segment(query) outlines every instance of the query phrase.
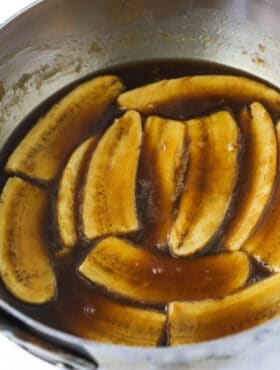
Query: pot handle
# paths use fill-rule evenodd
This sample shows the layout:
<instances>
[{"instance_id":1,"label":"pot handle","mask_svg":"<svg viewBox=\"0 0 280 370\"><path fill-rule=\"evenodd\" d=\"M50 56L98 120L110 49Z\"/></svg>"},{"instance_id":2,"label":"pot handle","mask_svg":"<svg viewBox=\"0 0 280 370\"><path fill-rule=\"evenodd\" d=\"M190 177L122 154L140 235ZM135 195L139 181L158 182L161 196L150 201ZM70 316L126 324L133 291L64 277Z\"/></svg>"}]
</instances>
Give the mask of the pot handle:
<instances>
[{"instance_id":1,"label":"pot handle","mask_svg":"<svg viewBox=\"0 0 280 370\"><path fill-rule=\"evenodd\" d=\"M71 370L95 370L99 367L94 362L73 353L59 346L52 344L45 340L43 340L26 330L21 324L16 322L7 315L0 311L0 332L13 342L28 352L37 357L51 364Z\"/></svg>"}]
</instances>

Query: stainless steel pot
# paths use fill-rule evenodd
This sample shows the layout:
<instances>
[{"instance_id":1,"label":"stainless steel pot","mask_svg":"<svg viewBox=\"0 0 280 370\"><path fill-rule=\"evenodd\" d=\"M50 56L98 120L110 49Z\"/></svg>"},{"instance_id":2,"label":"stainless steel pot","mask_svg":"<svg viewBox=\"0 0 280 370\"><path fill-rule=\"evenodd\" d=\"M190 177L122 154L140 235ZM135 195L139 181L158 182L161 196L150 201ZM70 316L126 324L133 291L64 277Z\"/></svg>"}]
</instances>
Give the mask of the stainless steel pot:
<instances>
[{"instance_id":1,"label":"stainless steel pot","mask_svg":"<svg viewBox=\"0 0 280 370\"><path fill-rule=\"evenodd\" d=\"M280 86L280 28L279 24L280 10L279 0L126 0L45 0L37 3L1 27L0 35L0 147L16 126L32 109L62 86L95 70L128 61L136 61L155 58L193 58L218 62L250 72ZM220 370L252 370L266 370L279 367L280 319L275 319L258 327L233 336L205 343L168 348L144 349L100 344L82 339L54 330L23 315L8 304L0 294L0 330L13 340L36 355L54 363L64 364L67 368L84 369L127 369Z\"/></svg>"}]
</instances>

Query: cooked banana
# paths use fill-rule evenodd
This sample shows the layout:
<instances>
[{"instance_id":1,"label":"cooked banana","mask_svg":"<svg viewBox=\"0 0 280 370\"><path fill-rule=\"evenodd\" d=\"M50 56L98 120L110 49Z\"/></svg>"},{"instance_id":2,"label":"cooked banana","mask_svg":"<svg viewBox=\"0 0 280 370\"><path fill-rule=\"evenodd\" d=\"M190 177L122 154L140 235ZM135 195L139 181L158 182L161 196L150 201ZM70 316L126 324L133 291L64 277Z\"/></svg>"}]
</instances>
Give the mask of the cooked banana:
<instances>
[{"instance_id":1,"label":"cooked banana","mask_svg":"<svg viewBox=\"0 0 280 370\"><path fill-rule=\"evenodd\" d=\"M15 297L24 302L36 304L42 304L54 298L56 290L56 285L54 273L47 255L47 247L44 238L43 228L45 220L45 216L49 200L48 194L44 191L18 178L10 178L7 182L4 188L1 196L0 211L0 275L6 287Z\"/></svg>"},{"instance_id":2,"label":"cooked banana","mask_svg":"<svg viewBox=\"0 0 280 370\"><path fill-rule=\"evenodd\" d=\"M269 210L266 216L259 227L245 243L242 247L244 249L250 254L254 256L258 260L265 262L268 268L274 271L280 271L280 231L280 220L279 216L280 212L280 184L278 179L278 181L273 201ZM278 146L279 149L280 143L280 123L279 121L276 127ZM280 162L280 152L278 149L278 163Z\"/></svg>"},{"instance_id":3,"label":"cooked banana","mask_svg":"<svg viewBox=\"0 0 280 370\"><path fill-rule=\"evenodd\" d=\"M79 272L90 281L105 288L112 293L143 303L156 304L166 303L171 300L194 299L200 299L221 297L234 291L243 286L247 281L250 271L250 264L247 256L242 252L204 257L194 260L180 260L167 256L154 255L147 251L135 247L128 242L114 237L109 237L98 243L86 257L79 268Z\"/></svg>"},{"instance_id":4,"label":"cooked banana","mask_svg":"<svg viewBox=\"0 0 280 370\"><path fill-rule=\"evenodd\" d=\"M258 282L232 295L228 296L221 300L209 300L198 302L174 302L169 304L168 311L168 328L169 344L176 345L191 343L209 340L235 333L262 323L274 317L280 313L279 309L280 305L280 275L278 274Z\"/></svg>"},{"instance_id":5,"label":"cooked banana","mask_svg":"<svg viewBox=\"0 0 280 370\"><path fill-rule=\"evenodd\" d=\"M158 346L164 331L164 327L166 319L166 315L151 309L131 307L125 304L120 304L106 297L99 297L94 302L94 313L91 319L82 315L76 318L73 323L73 318L67 321L75 325L69 329L76 335L99 342L143 347L150 346Z\"/></svg>"},{"instance_id":6,"label":"cooked banana","mask_svg":"<svg viewBox=\"0 0 280 370\"><path fill-rule=\"evenodd\" d=\"M169 242L171 253L177 256L186 256L194 253L200 250L209 244L213 239L217 233L226 215L238 177L238 149L239 131L235 121L228 111L221 111L199 119L191 120L187 122L189 143L188 150L188 169L184 191L180 202L178 214L170 233Z\"/></svg>"},{"instance_id":7,"label":"cooked banana","mask_svg":"<svg viewBox=\"0 0 280 370\"><path fill-rule=\"evenodd\" d=\"M81 214L83 230L85 237L89 240L111 233L118 233L122 234L136 231L139 227L137 218L135 192L135 181L142 137L141 119L139 114L134 111L129 111L119 119L115 120L114 124L108 129L100 140L94 152L90 161L88 171L86 176L83 194Z\"/></svg>"},{"instance_id":8,"label":"cooked banana","mask_svg":"<svg viewBox=\"0 0 280 370\"><path fill-rule=\"evenodd\" d=\"M227 75L203 75L201 76L189 76L176 79L164 80L143 86L123 93L119 96L118 101L121 108L126 109L134 109L146 114L151 114L160 113L162 108L166 105L181 101L185 103L191 103L205 99L220 103L221 101L226 102L236 102L249 103L255 100L261 102L270 108L280 113L280 94L275 90L269 87L264 84L247 78Z\"/></svg>"},{"instance_id":9,"label":"cooked banana","mask_svg":"<svg viewBox=\"0 0 280 370\"><path fill-rule=\"evenodd\" d=\"M57 204L56 208L57 216L57 220L60 237L63 245L62 249L57 253L60 255L64 255L70 252L77 241L76 216L75 218L77 204L76 203L76 198L82 178L85 165L97 141L97 136L93 136L81 144L74 152L70 158L64 170L60 181L57 198Z\"/></svg>"},{"instance_id":10,"label":"cooked banana","mask_svg":"<svg viewBox=\"0 0 280 370\"><path fill-rule=\"evenodd\" d=\"M151 244L161 248L167 246L167 236L169 232L173 216L173 206L180 190L177 184L182 184L187 157L186 154L186 141L187 127L183 122L166 119L154 116L148 118L145 124L145 132L143 144L143 149L145 160L149 166L149 175L154 184L156 196L154 200L157 208L157 212L158 216L147 232Z\"/></svg>"},{"instance_id":11,"label":"cooked banana","mask_svg":"<svg viewBox=\"0 0 280 370\"><path fill-rule=\"evenodd\" d=\"M245 137L245 151L243 159L244 170L243 179L243 184L233 218L230 223L224 239L224 247L229 250L238 250L253 232L260 219L271 196L277 172L277 144L274 126L269 114L261 104L256 102L250 105L250 115L247 109L243 110L240 121Z\"/></svg>"},{"instance_id":12,"label":"cooked banana","mask_svg":"<svg viewBox=\"0 0 280 370\"><path fill-rule=\"evenodd\" d=\"M92 131L94 126L102 117L119 94L123 89L123 85L117 77L113 76L97 77L79 86L67 95L57 104L41 119L37 123L26 136L12 154L7 163L5 169L10 173L22 174L42 181L49 182L55 179L70 154L79 143L88 133Z\"/></svg>"}]
</instances>

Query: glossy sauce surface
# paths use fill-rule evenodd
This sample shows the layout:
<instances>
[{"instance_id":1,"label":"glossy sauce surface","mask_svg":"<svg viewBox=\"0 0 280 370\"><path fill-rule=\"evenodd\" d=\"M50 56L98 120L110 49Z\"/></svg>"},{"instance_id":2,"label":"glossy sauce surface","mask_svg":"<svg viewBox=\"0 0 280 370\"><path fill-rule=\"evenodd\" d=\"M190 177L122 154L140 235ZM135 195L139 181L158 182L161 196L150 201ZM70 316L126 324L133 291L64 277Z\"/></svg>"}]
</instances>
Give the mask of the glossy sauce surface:
<instances>
[{"instance_id":1,"label":"glossy sauce surface","mask_svg":"<svg viewBox=\"0 0 280 370\"><path fill-rule=\"evenodd\" d=\"M51 326L73 333L81 334L81 327L90 327L94 331L94 320L107 315L105 302L113 300L132 305L137 305L135 303L112 296L100 288L93 285L77 273L77 268L83 259L96 242L90 244L81 237L72 255L63 259L55 259L53 252L60 247L54 213L54 208L57 190L57 181L48 188L51 195L52 201L49 208L49 213L46 217L46 225L45 232L57 278L58 293L55 300L43 306L26 305L16 300L2 288L3 295L12 305L28 315ZM207 74L220 74L243 75L240 71L218 65L193 61L171 61L149 61L141 63L125 65L110 69L99 71L98 75L111 74L116 75L122 79L127 89L131 89L145 84L167 78L174 78L186 75ZM141 230L125 237L130 241L153 251L154 255L150 273L161 267L154 249L153 240L151 231L160 219L156 204L156 195L158 191L149 180L151 177L149 164L145 160L145 153L142 152L139 165L137 179L137 205L139 217L142 225ZM164 107L160 115L174 119L186 119L224 108L230 109L236 118L242 108L242 105L225 106L223 100L217 101L208 101L204 99L203 102L193 103L183 105L179 103ZM56 94L45 102L27 117L7 142L1 153L1 168L3 168L8 156L28 131L45 112L75 85L72 84ZM252 269L249 283L263 278L269 275L268 269L252 259ZM114 105L109 113L92 133L101 132L115 119L123 113ZM170 257L170 267L167 259L163 274L180 268L181 260ZM201 254L215 254L220 251L220 239L218 238L210 248L203 250ZM241 166L241 174L238 185L242 190L242 173L246 173L246 168ZM153 306L160 311L165 312L166 307L163 305ZM7 177L2 169L2 186ZM233 202L231 212L234 212L234 205L238 200L238 195ZM273 112L269 112L275 121L277 117ZM38 186L45 186L37 182ZM162 339L162 345L166 344ZM203 278L207 278L206 274Z\"/></svg>"}]
</instances>

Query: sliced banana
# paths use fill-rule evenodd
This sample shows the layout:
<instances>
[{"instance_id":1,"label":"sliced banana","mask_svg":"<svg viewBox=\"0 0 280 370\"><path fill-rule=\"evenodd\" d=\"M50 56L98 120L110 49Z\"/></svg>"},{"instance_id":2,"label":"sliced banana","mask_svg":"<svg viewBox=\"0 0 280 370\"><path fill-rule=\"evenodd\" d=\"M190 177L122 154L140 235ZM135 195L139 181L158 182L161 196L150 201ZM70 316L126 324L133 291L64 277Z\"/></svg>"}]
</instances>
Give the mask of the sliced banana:
<instances>
[{"instance_id":1,"label":"sliced banana","mask_svg":"<svg viewBox=\"0 0 280 370\"><path fill-rule=\"evenodd\" d=\"M228 296L221 300L207 300L199 302L174 302L169 304L168 309L168 336L170 345L177 345L205 341L236 333L262 323L274 317L280 313L279 309L280 305L280 274L276 275L254 284L232 295Z\"/></svg>"},{"instance_id":2,"label":"sliced banana","mask_svg":"<svg viewBox=\"0 0 280 370\"><path fill-rule=\"evenodd\" d=\"M179 206L178 214L172 227L170 233L169 242L171 253L177 256L186 256L194 253L200 250L209 244L217 234L225 217L231 201L233 192L238 178L238 151L239 130L235 121L229 112L225 111L221 111L199 119L187 121L189 142L188 149L188 169L184 191Z\"/></svg>"},{"instance_id":3,"label":"sliced banana","mask_svg":"<svg viewBox=\"0 0 280 370\"><path fill-rule=\"evenodd\" d=\"M267 267L273 271L280 271L280 216L280 184L278 179L277 185L272 204L261 224L248 240L245 243L242 247L244 249L250 254L254 256L258 260L266 263ZM280 123L279 121L276 127L278 145L278 149L280 145ZM280 153L278 150L278 164L280 161Z\"/></svg>"},{"instance_id":4,"label":"sliced banana","mask_svg":"<svg viewBox=\"0 0 280 370\"><path fill-rule=\"evenodd\" d=\"M187 126L182 122L153 116L148 118L145 124L145 131L143 145L143 149L145 160L149 167L149 174L154 184L155 190L155 200L157 211L156 223L152 223L151 228L147 231L149 239L153 245L162 248L167 245L167 238L173 217L173 205L180 191L178 184L182 184L187 160L186 151L186 142Z\"/></svg>"},{"instance_id":5,"label":"sliced banana","mask_svg":"<svg viewBox=\"0 0 280 370\"><path fill-rule=\"evenodd\" d=\"M261 102L269 108L280 112L280 94L275 90L269 87L264 84L247 78L227 75L203 75L201 76L189 76L176 79L164 80L143 86L123 93L119 96L118 101L121 108L126 109L134 109L146 114L152 114L159 113L164 106L180 101L187 103L192 103L203 99L212 100L216 102L236 102L249 103L255 100Z\"/></svg>"},{"instance_id":6,"label":"sliced banana","mask_svg":"<svg viewBox=\"0 0 280 370\"><path fill-rule=\"evenodd\" d=\"M68 157L81 140L93 130L94 126L102 117L123 89L123 85L117 77L113 76L97 77L79 86L67 95L57 104L41 119L37 123L25 137L9 158L5 168L10 173L22 174L42 181L49 182L55 179Z\"/></svg>"},{"instance_id":7,"label":"sliced banana","mask_svg":"<svg viewBox=\"0 0 280 370\"><path fill-rule=\"evenodd\" d=\"M70 158L63 172L59 185L56 208L58 228L63 247L59 252L59 255L64 255L69 253L78 240L77 233L76 213L77 209L76 198L78 193L86 163L97 141L98 136L93 136L81 144L74 152Z\"/></svg>"},{"instance_id":8,"label":"sliced banana","mask_svg":"<svg viewBox=\"0 0 280 370\"><path fill-rule=\"evenodd\" d=\"M167 256L154 255L148 251L135 247L130 243L114 237L109 237L98 243L86 257L79 268L79 272L86 278L92 282L103 287L108 291L120 296L143 303L154 304L166 303L172 300L199 299L222 297L242 287L247 281L250 271L250 264L247 256L242 252L204 257L194 260L180 260Z\"/></svg>"},{"instance_id":9,"label":"sliced banana","mask_svg":"<svg viewBox=\"0 0 280 370\"><path fill-rule=\"evenodd\" d=\"M82 315L76 318L78 322L75 319L75 324L71 331L76 335L99 342L144 347L154 347L159 345L164 329L166 319L166 315L151 309L131 307L125 304L120 304L106 297L100 298L94 302L94 313L91 320ZM72 317L69 321L73 322Z\"/></svg>"},{"instance_id":10,"label":"sliced banana","mask_svg":"<svg viewBox=\"0 0 280 370\"><path fill-rule=\"evenodd\" d=\"M139 227L137 216L135 191L136 183L136 175L142 138L141 116L135 111L129 111L119 119L115 120L114 124L108 129L100 140L93 154L89 164L88 172L86 176L83 194L81 214L83 230L85 237L89 240L111 233L118 233L122 234L136 231Z\"/></svg>"},{"instance_id":11,"label":"sliced banana","mask_svg":"<svg viewBox=\"0 0 280 370\"><path fill-rule=\"evenodd\" d=\"M233 218L225 235L224 243L224 247L229 250L238 250L252 233L260 220L267 205L272 193L275 181L277 170L277 142L273 123L268 113L262 105L256 102L250 105L250 114L247 109L243 110L240 121L245 137L245 151L243 159L244 172L243 177L243 182L238 201Z\"/></svg>"},{"instance_id":12,"label":"sliced banana","mask_svg":"<svg viewBox=\"0 0 280 370\"><path fill-rule=\"evenodd\" d=\"M35 304L42 304L54 298L56 291L56 283L54 273L47 254L47 246L45 242L43 229L49 200L48 194L44 191L18 178L10 178L7 182L4 188L1 196L0 211L0 275L7 289L18 299L25 302Z\"/></svg>"}]
</instances>

